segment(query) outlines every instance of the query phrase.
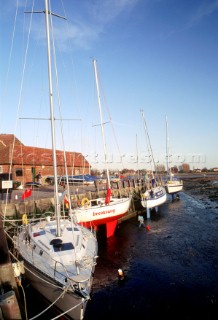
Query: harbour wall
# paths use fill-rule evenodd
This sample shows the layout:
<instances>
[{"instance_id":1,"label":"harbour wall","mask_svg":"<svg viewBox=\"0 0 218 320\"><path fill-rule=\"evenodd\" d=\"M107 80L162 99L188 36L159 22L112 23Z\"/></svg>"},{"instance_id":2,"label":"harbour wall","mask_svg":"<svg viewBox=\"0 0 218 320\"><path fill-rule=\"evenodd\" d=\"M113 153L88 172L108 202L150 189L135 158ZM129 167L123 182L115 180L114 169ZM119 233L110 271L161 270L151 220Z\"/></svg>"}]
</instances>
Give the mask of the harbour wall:
<instances>
[{"instance_id":1,"label":"harbour wall","mask_svg":"<svg viewBox=\"0 0 218 320\"><path fill-rule=\"evenodd\" d=\"M54 212L54 197L51 197L48 193L48 197L41 199L34 200L30 200L26 199L25 201L10 201L10 203L0 203L0 211L1 215L10 218L15 218L20 219L24 213L28 214L32 214L36 213L40 215L48 211ZM116 198L123 197L127 197L132 196L131 207L130 205L129 214L132 216L134 212L138 209L140 209L139 204L141 186L137 186L133 187L128 187L116 189L112 189L112 197ZM106 197L106 191L97 191L95 192L91 191L83 193L71 195L71 202L72 208L76 208L79 202L80 204L83 198L88 198L89 200L94 199L98 197ZM64 205L62 202L62 210Z\"/></svg>"}]
</instances>

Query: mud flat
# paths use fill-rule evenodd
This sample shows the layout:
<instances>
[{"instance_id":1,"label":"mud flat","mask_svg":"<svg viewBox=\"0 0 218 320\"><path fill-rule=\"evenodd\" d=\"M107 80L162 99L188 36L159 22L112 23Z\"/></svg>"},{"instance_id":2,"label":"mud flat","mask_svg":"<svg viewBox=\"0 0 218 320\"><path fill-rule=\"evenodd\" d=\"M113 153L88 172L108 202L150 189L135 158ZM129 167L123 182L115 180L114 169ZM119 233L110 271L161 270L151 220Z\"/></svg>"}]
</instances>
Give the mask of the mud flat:
<instances>
[{"instance_id":1,"label":"mud flat","mask_svg":"<svg viewBox=\"0 0 218 320\"><path fill-rule=\"evenodd\" d=\"M213 207L218 208L218 175L211 177L191 178L187 178L183 179L184 185L184 192L185 192L190 195L195 197L198 199L203 201L207 208Z\"/></svg>"}]
</instances>

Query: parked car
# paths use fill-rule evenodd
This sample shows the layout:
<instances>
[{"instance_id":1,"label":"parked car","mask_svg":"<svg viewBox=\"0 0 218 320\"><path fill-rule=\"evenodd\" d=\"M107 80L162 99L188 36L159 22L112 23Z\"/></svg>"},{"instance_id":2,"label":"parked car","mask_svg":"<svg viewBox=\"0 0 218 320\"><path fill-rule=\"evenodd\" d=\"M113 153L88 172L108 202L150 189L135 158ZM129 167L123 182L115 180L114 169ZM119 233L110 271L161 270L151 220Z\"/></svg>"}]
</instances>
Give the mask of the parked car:
<instances>
[{"instance_id":1,"label":"parked car","mask_svg":"<svg viewBox=\"0 0 218 320\"><path fill-rule=\"evenodd\" d=\"M120 178L116 176L110 176L110 181L115 183L120 181Z\"/></svg>"}]
</instances>

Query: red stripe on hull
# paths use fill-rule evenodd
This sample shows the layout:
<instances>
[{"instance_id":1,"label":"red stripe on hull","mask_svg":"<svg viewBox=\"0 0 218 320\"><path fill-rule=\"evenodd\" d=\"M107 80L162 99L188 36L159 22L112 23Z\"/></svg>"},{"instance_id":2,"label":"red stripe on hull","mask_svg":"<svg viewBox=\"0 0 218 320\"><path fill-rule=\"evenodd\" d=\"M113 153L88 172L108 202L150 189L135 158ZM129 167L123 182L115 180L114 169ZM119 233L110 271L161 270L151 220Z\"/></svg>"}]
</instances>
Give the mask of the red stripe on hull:
<instances>
[{"instance_id":1,"label":"red stripe on hull","mask_svg":"<svg viewBox=\"0 0 218 320\"><path fill-rule=\"evenodd\" d=\"M107 238L108 238L114 235L115 230L117 225L117 220L111 222L108 222L106 225L106 234Z\"/></svg>"},{"instance_id":2,"label":"red stripe on hull","mask_svg":"<svg viewBox=\"0 0 218 320\"><path fill-rule=\"evenodd\" d=\"M98 219L96 220L83 222L79 223L79 224L88 228L91 228L92 227L101 225L106 224L113 221L117 221L117 220L122 217L127 213L123 213L123 214L118 215L106 218Z\"/></svg>"}]
</instances>

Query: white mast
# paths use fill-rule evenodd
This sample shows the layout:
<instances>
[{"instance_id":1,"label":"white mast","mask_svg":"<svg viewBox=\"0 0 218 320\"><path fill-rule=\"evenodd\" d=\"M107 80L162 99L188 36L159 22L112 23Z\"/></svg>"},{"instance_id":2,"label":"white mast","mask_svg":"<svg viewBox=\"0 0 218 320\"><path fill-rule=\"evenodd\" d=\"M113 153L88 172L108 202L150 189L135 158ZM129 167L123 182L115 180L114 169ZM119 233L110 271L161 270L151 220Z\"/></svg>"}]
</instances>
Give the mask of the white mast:
<instances>
[{"instance_id":1,"label":"white mast","mask_svg":"<svg viewBox=\"0 0 218 320\"><path fill-rule=\"evenodd\" d=\"M138 180L139 178L139 168L138 163L139 165L139 161L138 157L139 159L138 154L138 147L137 134L136 135L136 156L137 160L136 158L137 164L137 170Z\"/></svg>"},{"instance_id":2,"label":"white mast","mask_svg":"<svg viewBox=\"0 0 218 320\"><path fill-rule=\"evenodd\" d=\"M98 99L98 103L100 116L101 126L102 135L104 151L104 155L106 168L107 176L108 189L110 189L111 188L109 172L107 160L107 150L105 137L104 126L102 116L102 109L101 104L100 93L98 81L98 76L96 60L94 59L93 61L95 77L97 91Z\"/></svg>"},{"instance_id":3,"label":"white mast","mask_svg":"<svg viewBox=\"0 0 218 320\"><path fill-rule=\"evenodd\" d=\"M169 164L169 145L168 130L168 126L167 115L166 118L166 167L167 165L166 169L167 175L168 173L171 177L171 170Z\"/></svg>"},{"instance_id":4,"label":"white mast","mask_svg":"<svg viewBox=\"0 0 218 320\"><path fill-rule=\"evenodd\" d=\"M155 163L152 150L151 146L150 139L148 132L147 125L144 117L144 113L142 109L141 111L141 114L143 119L143 123L146 137L146 139L148 142L148 149L150 150L148 150L152 159L152 163L153 163L154 170L156 173L157 174L156 166ZM152 174L153 176L153 173Z\"/></svg>"},{"instance_id":5,"label":"white mast","mask_svg":"<svg viewBox=\"0 0 218 320\"><path fill-rule=\"evenodd\" d=\"M57 169L56 147L55 134L54 114L53 99L52 77L51 66L51 58L50 43L49 14L51 14L48 9L48 0L45 0L45 10L46 26L47 48L48 67L49 89L50 111L51 130L52 138L52 146L53 162L54 178L55 198L54 196L55 206L55 212L57 223L57 236L61 236L60 225L60 207L58 193Z\"/></svg>"}]
</instances>

